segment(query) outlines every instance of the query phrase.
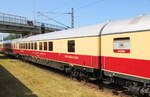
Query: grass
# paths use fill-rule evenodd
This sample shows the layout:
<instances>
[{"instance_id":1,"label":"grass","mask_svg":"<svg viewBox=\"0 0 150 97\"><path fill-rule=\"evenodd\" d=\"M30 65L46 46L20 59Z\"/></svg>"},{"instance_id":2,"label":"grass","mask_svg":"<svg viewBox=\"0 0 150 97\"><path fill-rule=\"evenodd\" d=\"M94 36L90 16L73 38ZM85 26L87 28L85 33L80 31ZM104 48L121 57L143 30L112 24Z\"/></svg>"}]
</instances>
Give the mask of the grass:
<instances>
[{"instance_id":1,"label":"grass","mask_svg":"<svg viewBox=\"0 0 150 97\"><path fill-rule=\"evenodd\" d=\"M87 87L82 85L80 82L74 81L70 79L58 74L51 71L47 69L45 70L29 63L23 62L19 60L14 59L10 59L2 55L0 55L0 63L3 68L4 68L11 74L21 83L33 93L31 94L37 95L33 97L120 97L112 94L111 92L105 91L103 92L99 90L93 89ZM11 92L16 93L15 89L12 89L8 91L13 91ZM29 96L24 96L27 97L31 97L31 95ZM22 96L15 96L18 97L24 97ZM28 95L28 92L24 94ZM7 84L6 87L9 87ZM17 90L17 92L21 92L19 91ZM11 83L14 84L16 83ZM20 90L22 91L21 88Z\"/></svg>"}]
</instances>

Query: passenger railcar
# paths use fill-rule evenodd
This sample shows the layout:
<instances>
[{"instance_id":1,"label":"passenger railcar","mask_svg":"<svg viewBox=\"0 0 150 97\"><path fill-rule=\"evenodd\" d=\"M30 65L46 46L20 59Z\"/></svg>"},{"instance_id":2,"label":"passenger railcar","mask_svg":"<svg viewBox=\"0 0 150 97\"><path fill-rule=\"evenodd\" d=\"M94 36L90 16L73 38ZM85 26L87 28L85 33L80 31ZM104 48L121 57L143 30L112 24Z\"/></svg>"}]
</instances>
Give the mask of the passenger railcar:
<instances>
[{"instance_id":1,"label":"passenger railcar","mask_svg":"<svg viewBox=\"0 0 150 97\"><path fill-rule=\"evenodd\" d=\"M0 52L3 52L3 42L0 42Z\"/></svg>"},{"instance_id":2,"label":"passenger railcar","mask_svg":"<svg viewBox=\"0 0 150 97\"><path fill-rule=\"evenodd\" d=\"M150 33L150 15L144 15L128 19L104 23L86 27L73 29L43 34L31 36L26 38L18 39L10 41L11 46L12 54L16 56L25 60L31 61L63 70L80 79L87 78L94 78L100 81L103 81L109 83L114 83L118 85L122 86L126 88L130 91L135 94L150 95L150 48L149 44L150 38L149 39Z\"/></svg>"},{"instance_id":3,"label":"passenger railcar","mask_svg":"<svg viewBox=\"0 0 150 97\"><path fill-rule=\"evenodd\" d=\"M11 45L11 40L6 40L8 41L1 41L0 44L0 51L1 53L10 54L10 56L13 52L12 51L12 45L11 47L12 43Z\"/></svg>"}]
</instances>

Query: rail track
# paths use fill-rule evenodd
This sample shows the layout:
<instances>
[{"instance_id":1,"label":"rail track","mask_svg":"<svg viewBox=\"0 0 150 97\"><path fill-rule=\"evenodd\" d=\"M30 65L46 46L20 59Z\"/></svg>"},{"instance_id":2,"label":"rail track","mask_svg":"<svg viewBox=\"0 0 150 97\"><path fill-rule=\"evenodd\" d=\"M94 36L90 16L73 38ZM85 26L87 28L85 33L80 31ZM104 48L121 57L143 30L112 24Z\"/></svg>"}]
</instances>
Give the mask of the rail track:
<instances>
[{"instance_id":1,"label":"rail track","mask_svg":"<svg viewBox=\"0 0 150 97\"><path fill-rule=\"evenodd\" d=\"M75 78L70 76L70 75L67 74L62 71L49 67L39 64L31 62L18 59L13 58L14 59L20 61L24 62L22 63L27 63L28 65L28 63L33 65L34 66L39 68L42 69L48 73L52 72L56 74L56 75L60 75L66 78L67 79L72 80L78 82L80 82L80 86L83 87L89 88L95 90L93 91L107 92L111 92L112 94L112 96L123 97L132 97L131 95L126 92L123 92L123 91L120 87L113 85L100 84L100 86L99 86L97 81L93 80L87 80L89 81L84 80L83 82L83 80L79 80ZM12 58L13 57L8 56L8 58Z\"/></svg>"},{"instance_id":2,"label":"rail track","mask_svg":"<svg viewBox=\"0 0 150 97\"><path fill-rule=\"evenodd\" d=\"M90 88L96 90L94 91L99 91L103 92L104 91L111 92L112 94L112 96L125 97L136 97L138 96L133 96L129 93L125 91L123 91L123 89L113 84L109 85L101 83L100 84L99 86L99 82L95 80L91 79L87 80L89 81L85 80L81 80L77 78L73 77L72 76L67 74L64 72L60 70L56 69L40 64L34 63L29 61L25 61L21 59L21 61L27 63L29 63L40 68L42 68L42 69L47 71L47 72L51 71L64 77L71 80L75 81L80 82L81 85L79 86ZM20 60L20 59L16 59L19 60Z\"/></svg>"}]
</instances>

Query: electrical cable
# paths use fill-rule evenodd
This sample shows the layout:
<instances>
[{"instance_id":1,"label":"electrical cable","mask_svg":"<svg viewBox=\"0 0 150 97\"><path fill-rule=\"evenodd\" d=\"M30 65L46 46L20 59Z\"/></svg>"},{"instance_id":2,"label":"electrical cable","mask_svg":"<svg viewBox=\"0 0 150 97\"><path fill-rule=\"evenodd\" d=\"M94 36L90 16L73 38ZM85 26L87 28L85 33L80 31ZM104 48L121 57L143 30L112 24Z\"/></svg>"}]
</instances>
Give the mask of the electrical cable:
<instances>
[{"instance_id":1,"label":"electrical cable","mask_svg":"<svg viewBox=\"0 0 150 97\"><path fill-rule=\"evenodd\" d=\"M87 7L92 6L96 4L100 3L105 0L96 0L96 1L88 3L84 5L77 8L75 8L75 12L76 11L83 9Z\"/></svg>"}]
</instances>

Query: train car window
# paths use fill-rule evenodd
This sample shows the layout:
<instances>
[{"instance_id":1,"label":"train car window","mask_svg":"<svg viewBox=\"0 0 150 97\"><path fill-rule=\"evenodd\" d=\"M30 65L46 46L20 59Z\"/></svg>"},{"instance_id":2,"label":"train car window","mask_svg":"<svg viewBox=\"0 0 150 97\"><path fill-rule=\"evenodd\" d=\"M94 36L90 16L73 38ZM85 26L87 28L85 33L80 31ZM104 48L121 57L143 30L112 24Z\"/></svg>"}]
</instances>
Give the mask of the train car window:
<instances>
[{"instance_id":1,"label":"train car window","mask_svg":"<svg viewBox=\"0 0 150 97\"><path fill-rule=\"evenodd\" d=\"M32 50L32 43L30 43L30 50Z\"/></svg>"},{"instance_id":2,"label":"train car window","mask_svg":"<svg viewBox=\"0 0 150 97\"><path fill-rule=\"evenodd\" d=\"M24 49L24 43L21 44L21 49Z\"/></svg>"},{"instance_id":3,"label":"train car window","mask_svg":"<svg viewBox=\"0 0 150 97\"><path fill-rule=\"evenodd\" d=\"M31 44L31 48L33 51L34 47L34 44L32 42Z\"/></svg>"},{"instance_id":4,"label":"train car window","mask_svg":"<svg viewBox=\"0 0 150 97\"><path fill-rule=\"evenodd\" d=\"M25 44L23 42L23 49L25 49Z\"/></svg>"},{"instance_id":5,"label":"train car window","mask_svg":"<svg viewBox=\"0 0 150 97\"><path fill-rule=\"evenodd\" d=\"M44 42L44 50L47 50L47 42Z\"/></svg>"},{"instance_id":6,"label":"train car window","mask_svg":"<svg viewBox=\"0 0 150 97\"><path fill-rule=\"evenodd\" d=\"M21 49L23 49L23 43L21 43Z\"/></svg>"},{"instance_id":7,"label":"train car window","mask_svg":"<svg viewBox=\"0 0 150 97\"><path fill-rule=\"evenodd\" d=\"M42 50L42 42L40 42L39 45L39 50Z\"/></svg>"},{"instance_id":8,"label":"train car window","mask_svg":"<svg viewBox=\"0 0 150 97\"><path fill-rule=\"evenodd\" d=\"M32 43L30 43L30 50L32 50Z\"/></svg>"},{"instance_id":9,"label":"train car window","mask_svg":"<svg viewBox=\"0 0 150 97\"><path fill-rule=\"evenodd\" d=\"M26 44L24 42L24 49L26 49Z\"/></svg>"},{"instance_id":10,"label":"train car window","mask_svg":"<svg viewBox=\"0 0 150 97\"><path fill-rule=\"evenodd\" d=\"M23 42L21 45L21 49L23 49Z\"/></svg>"},{"instance_id":11,"label":"train car window","mask_svg":"<svg viewBox=\"0 0 150 97\"><path fill-rule=\"evenodd\" d=\"M37 43L35 41L34 45L34 49L37 50Z\"/></svg>"},{"instance_id":12,"label":"train car window","mask_svg":"<svg viewBox=\"0 0 150 97\"><path fill-rule=\"evenodd\" d=\"M53 51L53 42L48 42L49 48L48 50L51 51Z\"/></svg>"},{"instance_id":13,"label":"train car window","mask_svg":"<svg viewBox=\"0 0 150 97\"><path fill-rule=\"evenodd\" d=\"M32 47L32 43L30 43L30 51Z\"/></svg>"},{"instance_id":14,"label":"train car window","mask_svg":"<svg viewBox=\"0 0 150 97\"><path fill-rule=\"evenodd\" d=\"M68 40L68 52L75 52L75 40Z\"/></svg>"},{"instance_id":15,"label":"train car window","mask_svg":"<svg viewBox=\"0 0 150 97\"><path fill-rule=\"evenodd\" d=\"M29 42L28 45L28 49L31 49L31 46Z\"/></svg>"},{"instance_id":16,"label":"train car window","mask_svg":"<svg viewBox=\"0 0 150 97\"><path fill-rule=\"evenodd\" d=\"M25 49L27 49L27 43L25 43L26 47Z\"/></svg>"},{"instance_id":17,"label":"train car window","mask_svg":"<svg viewBox=\"0 0 150 97\"><path fill-rule=\"evenodd\" d=\"M22 49L24 49L24 43L22 43Z\"/></svg>"},{"instance_id":18,"label":"train car window","mask_svg":"<svg viewBox=\"0 0 150 97\"><path fill-rule=\"evenodd\" d=\"M121 38L114 38L113 45L113 49L114 53L130 53L130 37L123 37Z\"/></svg>"},{"instance_id":19,"label":"train car window","mask_svg":"<svg viewBox=\"0 0 150 97\"><path fill-rule=\"evenodd\" d=\"M23 43L21 43L21 49L23 49Z\"/></svg>"},{"instance_id":20,"label":"train car window","mask_svg":"<svg viewBox=\"0 0 150 97\"><path fill-rule=\"evenodd\" d=\"M28 49L28 43L26 43L26 49Z\"/></svg>"},{"instance_id":21,"label":"train car window","mask_svg":"<svg viewBox=\"0 0 150 97\"><path fill-rule=\"evenodd\" d=\"M24 49L26 49L26 43L24 43Z\"/></svg>"},{"instance_id":22,"label":"train car window","mask_svg":"<svg viewBox=\"0 0 150 97\"><path fill-rule=\"evenodd\" d=\"M21 43L19 43L19 49L21 49Z\"/></svg>"},{"instance_id":23,"label":"train car window","mask_svg":"<svg viewBox=\"0 0 150 97\"><path fill-rule=\"evenodd\" d=\"M21 50L23 47L22 42L21 44Z\"/></svg>"},{"instance_id":24,"label":"train car window","mask_svg":"<svg viewBox=\"0 0 150 97\"><path fill-rule=\"evenodd\" d=\"M24 43L24 49L26 49L26 43Z\"/></svg>"}]
</instances>

